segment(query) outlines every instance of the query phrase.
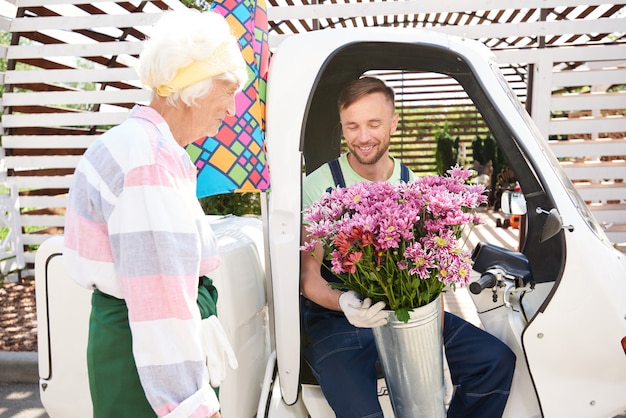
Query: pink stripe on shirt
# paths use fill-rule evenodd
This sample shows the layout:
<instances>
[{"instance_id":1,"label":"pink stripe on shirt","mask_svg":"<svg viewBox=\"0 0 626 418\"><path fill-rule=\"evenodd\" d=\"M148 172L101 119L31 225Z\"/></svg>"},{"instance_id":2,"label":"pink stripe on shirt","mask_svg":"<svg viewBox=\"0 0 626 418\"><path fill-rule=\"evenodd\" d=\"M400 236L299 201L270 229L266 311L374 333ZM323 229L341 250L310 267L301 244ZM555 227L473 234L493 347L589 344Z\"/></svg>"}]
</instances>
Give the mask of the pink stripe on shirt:
<instances>
[{"instance_id":1,"label":"pink stripe on shirt","mask_svg":"<svg viewBox=\"0 0 626 418\"><path fill-rule=\"evenodd\" d=\"M200 405L188 418L205 418L214 415L217 411L212 412L208 406L204 405ZM155 409L155 411L160 418L172 412L178 405L169 404L165 404Z\"/></svg>"},{"instance_id":2,"label":"pink stripe on shirt","mask_svg":"<svg viewBox=\"0 0 626 418\"><path fill-rule=\"evenodd\" d=\"M67 248L75 250L82 258L102 262L112 262L113 258L108 239L108 230L106 225L93 222L79 216L69 208L66 212L66 224L70 224L74 226L73 228L66 228L66 233L64 236L64 244ZM81 243L87 243L88 241L89 245L81 245Z\"/></svg>"},{"instance_id":3,"label":"pink stripe on shirt","mask_svg":"<svg viewBox=\"0 0 626 418\"><path fill-rule=\"evenodd\" d=\"M157 165L149 165L145 166L141 166L130 171L125 178L125 186L166 186L170 187L176 181L170 173Z\"/></svg>"},{"instance_id":4,"label":"pink stripe on shirt","mask_svg":"<svg viewBox=\"0 0 626 418\"><path fill-rule=\"evenodd\" d=\"M183 320L192 319L198 311L195 301L197 295L198 277L189 277L139 276L121 280L122 290L129 309L129 321L134 322L156 320L174 318ZM195 312L190 311L191 307Z\"/></svg>"}]
</instances>

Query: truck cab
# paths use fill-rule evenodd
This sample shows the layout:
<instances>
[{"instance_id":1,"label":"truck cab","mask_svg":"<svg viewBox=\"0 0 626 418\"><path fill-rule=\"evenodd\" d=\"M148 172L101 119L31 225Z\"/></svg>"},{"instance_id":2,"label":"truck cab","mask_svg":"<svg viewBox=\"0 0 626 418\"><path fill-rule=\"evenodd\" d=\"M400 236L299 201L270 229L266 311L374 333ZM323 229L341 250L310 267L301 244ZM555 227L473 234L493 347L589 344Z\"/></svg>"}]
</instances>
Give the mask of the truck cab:
<instances>
[{"instance_id":1,"label":"truck cab","mask_svg":"<svg viewBox=\"0 0 626 418\"><path fill-rule=\"evenodd\" d=\"M496 286L472 296L483 327L509 345L518 356L516 375L505 417L609 417L626 410L626 320L626 262L624 254L614 248L578 193L503 76L490 50L476 41L429 31L379 28L322 30L292 37L282 42L272 58L267 82L266 139L271 188L264 196L264 210L260 219L230 217L213 219L225 261L214 276L220 295L218 312L239 358L240 367L228 376L221 391L222 412L225 417L325 417L333 415L315 383L305 380L306 370L300 359L299 287L301 224L301 188L303 176L341 153L341 135L336 105L338 93L344 84L362 75L393 70L444 75L458 81L477 108L513 172L525 203L523 238L515 252L530 273L524 281L515 276L509 285ZM89 416L88 401L78 408L73 400L78 393L89 396L86 369L80 354L86 342L89 292L74 288L54 258L59 256L60 240L55 238L41 246L36 259L37 295L40 349L41 400L51 417ZM476 280L510 253L481 242L476 253ZM71 292L72 304L65 302Z\"/></svg>"}]
</instances>

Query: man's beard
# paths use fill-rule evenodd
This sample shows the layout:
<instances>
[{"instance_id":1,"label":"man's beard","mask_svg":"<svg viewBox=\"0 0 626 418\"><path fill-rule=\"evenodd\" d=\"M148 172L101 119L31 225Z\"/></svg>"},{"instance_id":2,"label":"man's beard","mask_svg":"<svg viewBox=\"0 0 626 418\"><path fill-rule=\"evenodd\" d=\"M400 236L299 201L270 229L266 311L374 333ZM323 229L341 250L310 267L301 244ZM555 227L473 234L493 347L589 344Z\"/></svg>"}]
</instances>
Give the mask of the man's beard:
<instances>
[{"instance_id":1,"label":"man's beard","mask_svg":"<svg viewBox=\"0 0 626 418\"><path fill-rule=\"evenodd\" d=\"M364 159L357 151L359 150L358 147L349 147L352 156L356 159L359 164L366 165L373 165L377 163L384 156L387 149L383 147L384 148L378 148L378 150L375 154L371 155Z\"/></svg>"}]
</instances>

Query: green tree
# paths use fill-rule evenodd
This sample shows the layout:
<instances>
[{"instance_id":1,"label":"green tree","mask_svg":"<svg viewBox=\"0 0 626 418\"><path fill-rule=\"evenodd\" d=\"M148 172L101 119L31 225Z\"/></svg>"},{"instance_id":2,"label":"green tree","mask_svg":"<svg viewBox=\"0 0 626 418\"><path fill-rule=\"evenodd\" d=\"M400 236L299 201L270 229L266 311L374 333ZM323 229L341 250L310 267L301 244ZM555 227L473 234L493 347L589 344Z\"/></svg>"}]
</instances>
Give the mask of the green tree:
<instances>
[{"instance_id":1,"label":"green tree","mask_svg":"<svg viewBox=\"0 0 626 418\"><path fill-rule=\"evenodd\" d=\"M11 37L11 33L7 32L0 32L0 44L3 45L10 45ZM4 59L0 59L0 72L5 73L7 70L7 59L2 58ZM3 94L5 89L4 84L0 84L0 96L1 98Z\"/></svg>"},{"instance_id":2,"label":"green tree","mask_svg":"<svg viewBox=\"0 0 626 418\"><path fill-rule=\"evenodd\" d=\"M212 0L181 0L181 1L185 6L203 11L209 10Z\"/></svg>"},{"instance_id":3,"label":"green tree","mask_svg":"<svg viewBox=\"0 0 626 418\"><path fill-rule=\"evenodd\" d=\"M247 192L249 193L231 193L211 196L200 199L201 205L205 214L224 215L232 214L238 216L254 214L258 216L261 212L260 201L260 193Z\"/></svg>"},{"instance_id":4,"label":"green tree","mask_svg":"<svg viewBox=\"0 0 626 418\"><path fill-rule=\"evenodd\" d=\"M444 126L435 132L436 147L435 156L437 172L438 174L442 175L453 166L457 164L459 153L459 145L460 141L459 136L454 140L451 133L447 122Z\"/></svg>"}]
</instances>

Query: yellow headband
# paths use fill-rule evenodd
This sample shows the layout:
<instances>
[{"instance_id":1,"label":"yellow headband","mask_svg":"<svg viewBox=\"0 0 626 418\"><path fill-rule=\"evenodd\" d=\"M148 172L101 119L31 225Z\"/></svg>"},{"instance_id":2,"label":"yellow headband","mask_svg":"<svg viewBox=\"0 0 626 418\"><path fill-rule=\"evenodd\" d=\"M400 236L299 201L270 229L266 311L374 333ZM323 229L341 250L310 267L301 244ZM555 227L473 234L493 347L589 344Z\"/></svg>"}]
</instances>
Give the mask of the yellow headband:
<instances>
[{"instance_id":1,"label":"yellow headband","mask_svg":"<svg viewBox=\"0 0 626 418\"><path fill-rule=\"evenodd\" d=\"M241 69L245 69L246 63L241 54L236 42L228 41L219 45L207 59L193 62L189 65L179 70L171 81L156 88L157 94L162 97L169 97L172 93L201 81L220 74Z\"/></svg>"}]
</instances>

